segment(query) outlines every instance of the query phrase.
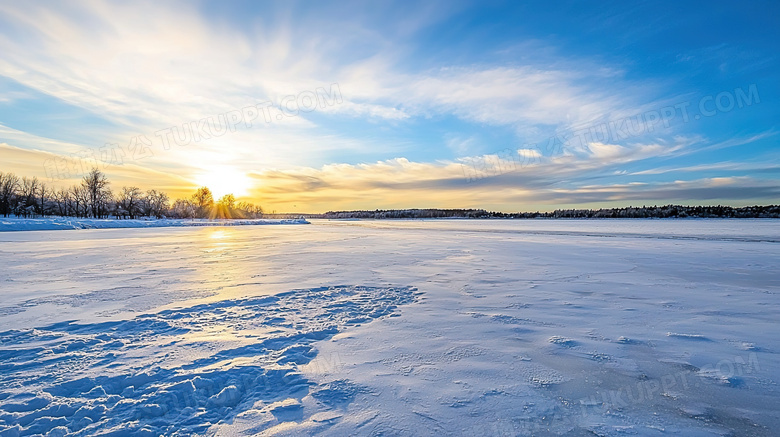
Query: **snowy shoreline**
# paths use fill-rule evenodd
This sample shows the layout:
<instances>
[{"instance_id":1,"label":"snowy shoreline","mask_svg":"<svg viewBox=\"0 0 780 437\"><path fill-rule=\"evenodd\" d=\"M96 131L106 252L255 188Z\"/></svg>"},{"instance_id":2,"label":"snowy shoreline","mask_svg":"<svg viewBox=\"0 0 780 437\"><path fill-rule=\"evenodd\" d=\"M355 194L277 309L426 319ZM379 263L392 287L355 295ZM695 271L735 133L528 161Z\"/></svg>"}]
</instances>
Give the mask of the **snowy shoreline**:
<instances>
[{"instance_id":1,"label":"snowy shoreline","mask_svg":"<svg viewBox=\"0 0 780 437\"><path fill-rule=\"evenodd\" d=\"M217 226L277 225L300 224L310 224L306 219L241 219L219 220L197 219L141 219L127 220L105 219L86 219L59 217L51 217L42 219L8 218L0 218L0 232L55 230L98 229L170 227Z\"/></svg>"}]
</instances>

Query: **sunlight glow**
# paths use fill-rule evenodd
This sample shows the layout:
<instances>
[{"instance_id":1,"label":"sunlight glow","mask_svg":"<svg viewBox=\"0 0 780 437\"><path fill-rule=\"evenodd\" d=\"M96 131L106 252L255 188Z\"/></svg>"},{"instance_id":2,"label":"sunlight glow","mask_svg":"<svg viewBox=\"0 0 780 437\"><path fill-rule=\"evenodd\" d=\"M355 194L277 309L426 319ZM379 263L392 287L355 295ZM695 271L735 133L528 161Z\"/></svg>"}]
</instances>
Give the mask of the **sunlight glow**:
<instances>
[{"instance_id":1,"label":"sunlight glow","mask_svg":"<svg viewBox=\"0 0 780 437\"><path fill-rule=\"evenodd\" d=\"M251 186L251 180L246 174L234 168L228 167L212 167L202 174L196 177L196 183L200 186L205 186L210 189L216 202L221 197L227 194L232 194L236 197L246 196Z\"/></svg>"},{"instance_id":2,"label":"sunlight glow","mask_svg":"<svg viewBox=\"0 0 780 437\"><path fill-rule=\"evenodd\" d=\"M211 239L223 239L228 237L228 235L226 231L222 230L216 230L210 234L209 237Z\"/></svg>"}]
</instances>

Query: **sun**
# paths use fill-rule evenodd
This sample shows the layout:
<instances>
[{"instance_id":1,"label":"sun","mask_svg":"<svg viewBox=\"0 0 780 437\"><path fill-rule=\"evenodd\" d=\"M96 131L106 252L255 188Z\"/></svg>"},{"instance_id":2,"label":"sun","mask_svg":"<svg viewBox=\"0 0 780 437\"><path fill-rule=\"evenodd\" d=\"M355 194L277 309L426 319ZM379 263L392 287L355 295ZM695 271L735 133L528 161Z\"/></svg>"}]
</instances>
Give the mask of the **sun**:
<instances>
[{"instance_id":1,"label":"sun","mask_svg":"<svg viewBox=\"0 0 780 437\"><path fill-rule=\"evenodd\" d=\"M236 197L247 196L251 187L251 180L246 174L232 167L211 167L205 172L196 177L196 181L199 186L206 186L211 190L215 201L227 194L232 194Z\"/></svg>"}]
</instances>

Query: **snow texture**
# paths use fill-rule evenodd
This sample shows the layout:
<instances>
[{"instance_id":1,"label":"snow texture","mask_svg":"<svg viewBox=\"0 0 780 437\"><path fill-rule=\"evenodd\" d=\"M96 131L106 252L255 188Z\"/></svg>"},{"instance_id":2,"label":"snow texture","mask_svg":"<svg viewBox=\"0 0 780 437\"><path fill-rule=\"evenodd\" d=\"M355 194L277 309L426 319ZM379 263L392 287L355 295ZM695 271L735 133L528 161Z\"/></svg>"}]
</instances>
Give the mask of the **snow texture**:
<instances>
[{"instance_id":1,"label":"snow texture","mask_svg":"<svg viewBox=\"0 0 780 437\"><path fill-rule=\"evenodd\" d=\"M311 226L265 226L92 230L77 232L11 232L0 237L0 435L144 436L171 435L368 435L773 436L780 427L780 359L776 320L780 309L780 222L770 220L436 221L311 221Z\"/></svg>"},{"instance_id":2,"label":"snow texture","mask_svg":"<svg viewBox=\"0 0 780 437\"><path fill-rule=\"evenodd\" d=\"M0 418L7 428L2 435L28 435L67 431L67 435L190 435L205 432L210 424L228 420L244 409L268 404L269 417L296 411L298 407L274 405L276 401L303 398L311 383L297 371L297 366L307 364L317 355L312 344L329 338L350 326L356 326L393 313L397 306L414 301L414 290L409 288L379 288L348 286L336 286L294 291L267 297L223 301L139 316L131 320L85 324L63 322L31 330L13 330L0 333L0 388ZM323 402L338 403L344 401L344 391L335 386L315 393ZM219 341L225 348L211 352L199 350L205 339L217 329L224 333ZM182 355L190 355L186 364L171 366Z\"/></svg>"}]
</instances>

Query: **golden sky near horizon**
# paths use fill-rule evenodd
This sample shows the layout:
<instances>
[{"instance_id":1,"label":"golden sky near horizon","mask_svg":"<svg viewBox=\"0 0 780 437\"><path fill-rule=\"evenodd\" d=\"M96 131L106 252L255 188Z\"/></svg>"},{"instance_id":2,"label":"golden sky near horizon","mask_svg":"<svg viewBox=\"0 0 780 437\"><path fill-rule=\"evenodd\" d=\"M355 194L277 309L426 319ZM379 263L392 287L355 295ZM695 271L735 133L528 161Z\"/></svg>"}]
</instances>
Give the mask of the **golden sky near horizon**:
<instances>
[{"instance_id":1,"label":"golden sky near horizon","mask_svg":"<svg viewBox=\"0 0 780 437\"><path fill-rule=\"evenodd\" d=\"M36 177L56 186L75 184L94 164L107 174L115 191L125 185L165 191L172 199L188 196L199 186L208 186L217 197L229 193L273 212L317 212L332 210L408 208L480 208L507 212L677 203L748 205L780 202L780 152L778 148L776 48L761 34L745 33L753 24L736 27L719 36L702 27L694 39L680 40L680 32L690 32L690 16L668 24L668 28L643 29L615 22L595 33L604 12L591 7L580 12L594 20L550 20L545 11L504 6L489 22L480 21L481 6L435 1L413 13L392 4L353 4L348 7L315 3L305 6L250 2L231 8L220 3L83 1L79 2L0 2L0 171ZM651 11L641 5L625 9L640 22ZM670 43L660 49L649 43L665 37ZM616 35L627 45L613 48Z\"/></svg>"}]
</instances>

